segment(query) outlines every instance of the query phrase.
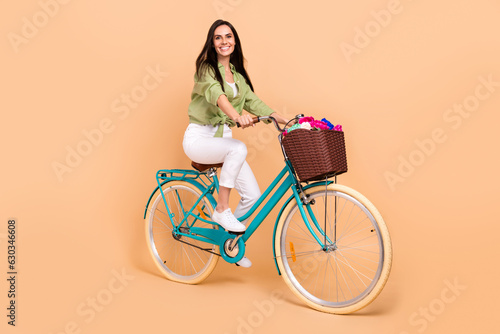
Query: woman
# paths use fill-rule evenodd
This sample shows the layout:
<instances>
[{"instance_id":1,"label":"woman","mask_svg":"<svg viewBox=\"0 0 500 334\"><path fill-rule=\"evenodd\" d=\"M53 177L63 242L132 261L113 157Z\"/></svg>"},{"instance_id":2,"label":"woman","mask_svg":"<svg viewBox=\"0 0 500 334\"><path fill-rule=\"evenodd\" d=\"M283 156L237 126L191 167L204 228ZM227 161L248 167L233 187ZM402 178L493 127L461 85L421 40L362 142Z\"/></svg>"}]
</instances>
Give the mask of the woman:
<instances>
[{"instance_id":1,"label":"woman","mask_svg":"<svg viewBox=\"0 0 500 334\"><path fill-rule=\"evenodd\" d=\"M218 202L211 219L230 232L245 232L246 226L235 218L244 215L260 197L261 193L253 172L246 161L247 150L244 143L232 138L231 127L238 122L243 129L253 125L250 114L242 114L243 109L257 116L274 116L280 124L289 121L276 113L258 98L253 91L253 86L244 67L244 59L240 40L234 27L227 21L217 20L210 27L204 47L196 61L195 82L188 111L190 123L184 135L183 147L186 154L193 161L204 164L224 163L221 169ZM229 196L232 188L236 188L241 199L233 214L229 206ZM245 257L236 264L245 267L251 267L251 261Z\"/></svg>"}]
</instances>

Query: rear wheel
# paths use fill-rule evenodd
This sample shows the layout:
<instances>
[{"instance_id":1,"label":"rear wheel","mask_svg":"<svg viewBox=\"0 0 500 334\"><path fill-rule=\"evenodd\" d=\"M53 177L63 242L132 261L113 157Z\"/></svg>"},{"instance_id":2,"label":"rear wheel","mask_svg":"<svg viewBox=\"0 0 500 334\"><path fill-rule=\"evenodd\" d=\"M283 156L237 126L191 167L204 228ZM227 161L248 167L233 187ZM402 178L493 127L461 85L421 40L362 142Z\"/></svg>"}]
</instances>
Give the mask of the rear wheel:
<instances>
[{"instance_id":1,"label":"rear wheel","mask_svg":"<svg viewBox=\"0 0 500 334\"><path fill-rule=\"evenodd\" d=\"M388 230L379 212L364 196L352 189L341 185L331 184L325 189L324 185L312 187L305 191L314 202L310 209L318 222L319 228L313 225L312 230L326 246L322 247L313 236L303 220L296 202L292 200L284 210L278 222L275 244L278 265L285 282L298 297L311 307L323 312L341 314L351 313L364 307L373 301L382 290L389 276L392 260L392 248ZM320 231L326 231L326 236Z\"/></svg>"},{"instance_id":2,"label":"rear wheel","mask_svg":"<svg viewBox=\"0 0 500 334\"><path fill-rule=\"evenodd\" d=\"M190 284L196 284L204 280L213 270L218 260L218 256L202 249L206 249L218 254L218 246L177 234L171 222L178 227L187 212L191 209L202 193L198 188L185 181L172 181L163 185L161 190L153 197L145 219L146 237L149 250L157 267L169 280ZM203 197L193 212L205 219L212 217L213 208L207 199ZM189 226L194 223L193 227L212 228L219 228L215 225L209 224L193 217L188 217ZM172 216L170 220L161 192L162 191ZM181 227L180 232L187 232L186 227Z\"/></svg>"}]
</instances>

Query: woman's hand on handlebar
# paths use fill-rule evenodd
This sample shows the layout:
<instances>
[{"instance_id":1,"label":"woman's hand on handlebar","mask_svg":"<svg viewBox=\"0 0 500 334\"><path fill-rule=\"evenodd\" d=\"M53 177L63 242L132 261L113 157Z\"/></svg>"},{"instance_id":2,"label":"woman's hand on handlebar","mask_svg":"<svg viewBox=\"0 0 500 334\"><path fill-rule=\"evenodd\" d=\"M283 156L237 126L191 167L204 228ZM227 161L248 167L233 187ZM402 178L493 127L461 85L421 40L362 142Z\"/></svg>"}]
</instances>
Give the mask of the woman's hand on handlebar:
<instances>
[{"instance_id":1,"label":"woman's hand on handlebar","mask_svg":"<svg viewBox=\"0 0 500 334\"><path fill-rule=\"evenodd\" d=\"M252 125L253 125L252 117L248 114L240 115L239 114L234 108L228 100L226 95L223 94L218 97L217 103L218 107L232 120L238 124L240 124L242 128L248 127Z\"/></svg>"},{"instance_id":2,"label":"woman's hand on handlebar","mask_svg":"<svg viewBox=\"0 0 500 334\"><path fill-rule=\"evenodd\" d=\"M240 115L233 120L243 129L247 127L254 126L255 126L255 124L253 118L248 114L242 114L244 115Z\"/></svg>"}]
</instances>

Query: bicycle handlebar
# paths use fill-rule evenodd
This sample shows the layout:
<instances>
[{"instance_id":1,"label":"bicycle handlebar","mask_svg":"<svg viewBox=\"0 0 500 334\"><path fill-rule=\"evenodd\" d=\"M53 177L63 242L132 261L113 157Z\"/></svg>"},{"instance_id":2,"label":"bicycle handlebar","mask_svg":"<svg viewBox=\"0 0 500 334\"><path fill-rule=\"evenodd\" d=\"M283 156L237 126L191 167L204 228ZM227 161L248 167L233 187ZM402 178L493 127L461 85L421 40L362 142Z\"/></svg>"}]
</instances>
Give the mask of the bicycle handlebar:
<instances>
[{"instance_id":1,"label":"bicycle handlebar","mask_svg":"<svg viewBox=\"0 0 500 334\"><path fill-rule=\"evenodd\" d=\"M261 118L259 117L252 117L252 124L254 124L260 122ZM241 127L241 126L237 121L236 123L237 127Z\"/></svg>"},{"instance_id":2,"label":"bicycle handlebar","mask_svg":"<svg viewBox=\"0 0 500 334\"><path fill-rule=\"evenodd\" d=\"M279 125L279 124L275 118L271 116L266 116L252 117L252 120L253 124L260 122L262 120L271 120L275 126L278 131L283 132L284 132L287 125L294 120L298 119L305 116L302 114L300 114L292 118L282 129ZM241 126L237 121L236 123L237 127L241 127Z\"/></svg>"}]
</instances>

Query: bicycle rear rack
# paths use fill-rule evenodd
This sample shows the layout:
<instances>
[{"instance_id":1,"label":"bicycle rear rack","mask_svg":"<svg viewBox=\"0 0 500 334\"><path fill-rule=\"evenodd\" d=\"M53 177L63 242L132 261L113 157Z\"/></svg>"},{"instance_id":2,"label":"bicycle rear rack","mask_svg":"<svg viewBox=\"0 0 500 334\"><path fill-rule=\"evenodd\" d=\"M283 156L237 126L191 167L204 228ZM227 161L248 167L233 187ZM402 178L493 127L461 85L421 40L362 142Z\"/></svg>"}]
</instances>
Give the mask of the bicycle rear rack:
<instances>
[{"instance_id":1,"label":"bicycle rear rack","mask_svg":"<svg viewBox=\"0 0 500 334\"><path fill-rule=\"evenodd\" d=\"M156 177L158 185L161 185L163 180L187 180L185 179L193 180L197 180L207 187L212 183L211 178L215 175L212 173L208 173L211 171L201 172L190 169L166 169L158 171Z\"/></svg>"}]
</instances>

